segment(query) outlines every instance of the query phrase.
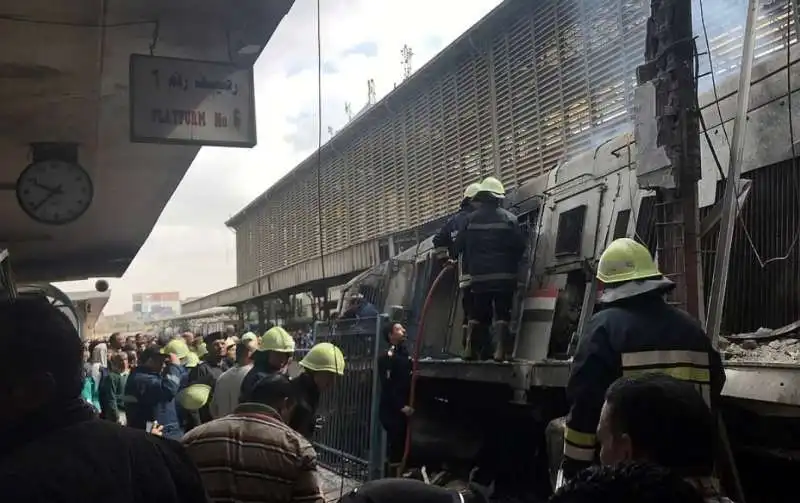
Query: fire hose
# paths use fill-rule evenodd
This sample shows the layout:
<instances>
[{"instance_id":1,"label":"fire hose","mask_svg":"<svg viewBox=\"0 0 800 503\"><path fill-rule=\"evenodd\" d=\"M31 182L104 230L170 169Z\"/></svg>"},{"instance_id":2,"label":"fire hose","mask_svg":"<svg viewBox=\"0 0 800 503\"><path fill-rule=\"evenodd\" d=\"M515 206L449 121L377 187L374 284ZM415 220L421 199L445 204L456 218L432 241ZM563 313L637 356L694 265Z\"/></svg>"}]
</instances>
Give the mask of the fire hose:
<instances>
[{"instance_id":1,"label":"fire hose","mask_svg":"<svg viewBox=\"0 0 800 503\"><path fill-rule=\"evenodd\" d=\"M408 404L413 410L415 401L416 382L418 377L419 355L424 337L424 325L428 309L431 303L435 290L445 274L453 270L454 263L448 263L438 274L431 285L424 302L414 343L412 358L412 371ZM409 457L411 445L411 425L409 420L406 425L405 439L402 459L396 476L401 476L405 469Z\"/></svg>"}]
</instances>

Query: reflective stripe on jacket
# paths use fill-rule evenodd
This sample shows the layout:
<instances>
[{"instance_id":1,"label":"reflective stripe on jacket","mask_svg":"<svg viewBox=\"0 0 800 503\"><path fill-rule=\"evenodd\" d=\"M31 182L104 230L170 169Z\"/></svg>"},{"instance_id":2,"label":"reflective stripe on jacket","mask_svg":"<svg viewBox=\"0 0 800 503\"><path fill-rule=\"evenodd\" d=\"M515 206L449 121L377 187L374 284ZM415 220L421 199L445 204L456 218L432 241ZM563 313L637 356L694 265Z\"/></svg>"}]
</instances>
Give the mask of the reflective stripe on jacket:
<instances>
[{"instance_id":1,"label":"reflective stripe on jacket","mask_svg":"<svg viewBox=\"0 0 800 503\"><path fill-rule=\"evenodd\" d=\"M566 426L564 449L564 470L568 479L594 460L596 446L595 434L606 391L612 382L623 375L634 375L651 372L663 373L693 383L709 404L715 405L724 384L725 376L720 355L713 347L698 322L686 313L667 304L659 294L650 293L620 301L593 315L580 341L571 367L567 390L567 394L571 407Z\"/></svg>"},{"instance_id":2,"label":"reflective stripe on jacket","mask_svg":"<svg viewBox=\"0 0 800 503\"><path fill-rule=\"evenodd\" d=\"M508 288L515 288L518 274L519 262L524 253L526 244L515 215L501 208L486 204L469 214L462 231L457 234L454 246L455 252L461 256L465 274L470 276L473 291L481 291L504 290Z\"/></svg>"}]
</instances>

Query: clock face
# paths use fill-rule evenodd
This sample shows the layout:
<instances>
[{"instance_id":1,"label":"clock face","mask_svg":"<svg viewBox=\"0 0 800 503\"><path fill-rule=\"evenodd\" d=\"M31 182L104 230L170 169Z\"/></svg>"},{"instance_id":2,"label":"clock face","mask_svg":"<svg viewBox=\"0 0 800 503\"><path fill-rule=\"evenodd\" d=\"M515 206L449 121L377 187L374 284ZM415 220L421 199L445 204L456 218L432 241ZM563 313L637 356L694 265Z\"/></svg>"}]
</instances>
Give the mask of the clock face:
<instances>
[{"instance_id":1,"label":"clock face","mask_svg":"<svg viewBox=\"0 0 800 503\"><path fill-rule=\"evenodd\" d=\"M51 225L63 225L74 221L84 214L91 204L93 197L93 184L87 172L79 164L56 160L47 160L30 164L17 179L16 192L20 207L34 220Z\"/></svg>"}]
</instances>

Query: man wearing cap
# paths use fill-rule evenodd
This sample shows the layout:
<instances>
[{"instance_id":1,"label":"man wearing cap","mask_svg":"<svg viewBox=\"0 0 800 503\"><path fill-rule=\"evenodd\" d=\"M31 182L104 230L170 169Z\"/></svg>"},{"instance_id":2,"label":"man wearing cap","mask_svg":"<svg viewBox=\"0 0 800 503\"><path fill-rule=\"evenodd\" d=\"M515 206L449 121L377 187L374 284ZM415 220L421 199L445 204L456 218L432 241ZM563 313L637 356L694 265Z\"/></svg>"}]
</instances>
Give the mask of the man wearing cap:
<instances>
[{"instance_id":1,"label":"man wearing cap","mask_svg":"<svg viewBox=\"0 0 800 503\"><path fill-rule=\"evenodd\" d=\"M316 454L310 442L286 424L296 404L295 389L285 374L275 373L264 377L253 389L248 400L238 405L232 414L199 426L187 434L182 441L189 456L198 468L212 502L241 501L267 501L301 503L325 503L318 480Z\"/></svg>"},{"instance_id":2,"label":"man wearing cap","mask_svg":"<svg viewBox=\"0 0 800 503\"><path fill-rule=\"evenodd\" d=\"M167 358L158 347L152 346L143 351L138 365L130 374L126 382L124 400L126 407L126 418L128 426L143 430L147 428L148 423L157 423L163 426L163 436L167 438L180 439L183 434L178 415L175 399L180 389L183 373L178 355L174 352L168 352Z\"/></svg>"},{"instance_id":3,"label":"man wearing cap","mask_svg":"<svg viewBox=\"0 0 800 503\"><path fill-rule=\"evenodd\" d=\"M241 382L240 397L246 400L249 393L261 379L270 374L283 372L290 361L295 349L295 341L286 330L279 326L275 326L265 332L253 356L253 365Z\"/></svg>"}]
</instances>

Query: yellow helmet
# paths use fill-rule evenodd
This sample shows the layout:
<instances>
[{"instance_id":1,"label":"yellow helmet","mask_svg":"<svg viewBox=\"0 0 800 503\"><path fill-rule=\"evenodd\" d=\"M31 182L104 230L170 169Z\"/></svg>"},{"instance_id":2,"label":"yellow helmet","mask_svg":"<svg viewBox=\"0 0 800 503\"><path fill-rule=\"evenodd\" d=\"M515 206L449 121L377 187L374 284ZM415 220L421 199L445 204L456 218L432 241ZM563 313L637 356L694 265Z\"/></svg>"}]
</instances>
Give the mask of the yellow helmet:
<instances>
[{"instance_id":1,"label":"yellow helmet","mask_svg":"<svg viewBox=\"0 0 800 503\"><path fill-rule=\"evenodd\" d=\"M344 374L345 362L342 351L337 347L330 343L325 342L314 345L299 363L304 369L320 372L329 372L334 373L340 376Z\"/></svg>"},{"instance_id":2,"label":"yellow helmet","mask_svg":"<svg viewBox=\"0 0 800 503\"><path fill-rule=\"evenodd\" d=\"M260 351L274 351L282 353L293 353L295 350L295 342L289 333L283 328L279 326L275 326L263 334L258 349Z\"/></svg>"},{"instance_id":3,"label":"yellow helmet","mask_svg":"<svg viewBox=\"0 0 800 503\"><path fill-rule=\"evenodd\" d=\"M196 345L195 350L196 355L201 358L207 354L208 353L207 346L205 342L200 342L200 343Z\"/></svg>"},{"instance_id":4,"label":"yellow helmet","mask_svg":"<svg viewBox=\"0 0 800 503\"><path fill-rule=\"evenodd\" d=\"M505 198L505 190L503 185L501 181L494 177L491 176L484 179L480 186L479 192L488 192L493 196L497 198Z\"/></svg>"},{"instance_id":5,"label":"yellow helmet","mask_svg":"<svg viewBox=\"0 0 800 503\"><path fill-rule=\"evenodd\" d=\"M243 334L241 338L241 342L259 341L258 340L258 338L256 334L251 331L248 332L244 334Z\"/></svg>"},{"instance_id":6,"label":"yellow helmet","mask_svg":"<svg viewBox=\"0 0 800 503\"><path fill-rule=\"evenodd\" d=\"M197 354L191 352L186 356L185 360L182 360L183 364L186 368L191 368L195 367L199 364L200 360Z\"/></svg>"},{"instance_id":7,"label":"yellow helmet","mask_svg":"<svg viewBox=\"0 0 800 503\"><path fill-rule=\"evenodd\" d=\"M628 281L641 280L660 277L661 273L647 248L634 240L629 238L621 238L613 241L601 255L597 269L597 279L606 284L614 284Z\"/></svg>"},{"instance_id":8,"label":"yellow helmet","mask_svg":"<svg viewBox=\"0 0 800 503\"><path fill-rule=\"evenodd\" d=\"M211 392L211 386L204 384L192 384L180 391L177 396L177 403L186 410L193 411L199 410L201 408L208 402Z\"/></svg>"},{"instance_id":9,"label":"yellow helmet","mask_svg":"<svg viewBox=\"0 0 800 503\"><path fill-rule=\"evenodd\" d=\"M482 184L475 182L477 183L472 183L465 188L463 199L470 199L474 197L480 190Z\"/></svg>"},{"instance_id":10,"label":"yellow helmet","mask_svg":"<svg viewBox=\"0 0 800 503\"><path fill-rule=\"evenodd\" d=\"M184 340L180 338L170 340L161 350L161 353L166 355L171 353L176 355L180 360L184 360L190 352L188 346Z\"/></svg>"}]
</instances>

